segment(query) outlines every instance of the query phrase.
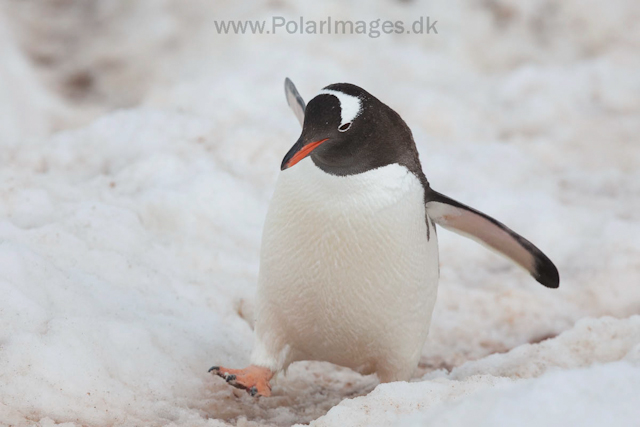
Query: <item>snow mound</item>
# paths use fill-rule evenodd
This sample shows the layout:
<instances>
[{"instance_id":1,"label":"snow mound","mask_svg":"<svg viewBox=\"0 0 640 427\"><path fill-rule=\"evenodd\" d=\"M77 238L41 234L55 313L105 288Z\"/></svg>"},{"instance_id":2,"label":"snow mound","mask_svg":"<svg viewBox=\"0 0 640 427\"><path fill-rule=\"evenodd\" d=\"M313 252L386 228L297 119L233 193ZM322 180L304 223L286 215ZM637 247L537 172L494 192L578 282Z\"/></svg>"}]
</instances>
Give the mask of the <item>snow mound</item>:
<instances>
[{"instance_id":1,"label":"snow mound","mask_svg":"<svg viewBox=\"0 0 640 427\"><path fill-rule=\"evenodd\" d=\"M419 382L382 384L367 396L343 401L325 416L310 424L314 426L465 425L497 426L502 425L551 425L555 426L574 425L598 426L607 425L628 425L629 421L637 418L640 399L637 393L637 382L640 378L640 315L623 320L609 318L581 320L575 327L555 338L537 344L521 346L507 353L494 355L461 366L448 373L442 371L430 374Z\"/></svg>"}]
</instances>

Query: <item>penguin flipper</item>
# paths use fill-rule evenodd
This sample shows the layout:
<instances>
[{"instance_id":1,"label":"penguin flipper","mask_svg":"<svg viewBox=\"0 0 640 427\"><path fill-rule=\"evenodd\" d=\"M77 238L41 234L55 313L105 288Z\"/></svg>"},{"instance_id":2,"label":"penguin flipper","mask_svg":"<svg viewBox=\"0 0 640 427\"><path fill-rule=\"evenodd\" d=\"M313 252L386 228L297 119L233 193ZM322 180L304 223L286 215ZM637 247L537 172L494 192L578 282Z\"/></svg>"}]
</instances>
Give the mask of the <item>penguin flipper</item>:
<instances>
[{"instance_id":1,"label":"penguin flipper","mask_svg":"<svg viewBox=\"0 0 640 427\"><path fill-rule=\"evenodd\" d=\"M559 274L557 269L550 259L533 244L498 221L485 214L434 191L430 190L427 199L426 207L428 216L436 223L447 229L477 241L507 257L525 269L541 284L550 288L557 288L559 284Z\"/></svg>"},{"instance_id":2,"label":"penguin flipper","mask_svg":"<svg viewBox=\"0 0 640 427\"><path fill-rule=\"evenodd\" d=\"M297 90L293 82L289 78L285 78L285 94L287 102L289 106L292 110L298 119L302 126L304 121L305 107L305 103L303 99Z\"/></svg>"}]
</instances>

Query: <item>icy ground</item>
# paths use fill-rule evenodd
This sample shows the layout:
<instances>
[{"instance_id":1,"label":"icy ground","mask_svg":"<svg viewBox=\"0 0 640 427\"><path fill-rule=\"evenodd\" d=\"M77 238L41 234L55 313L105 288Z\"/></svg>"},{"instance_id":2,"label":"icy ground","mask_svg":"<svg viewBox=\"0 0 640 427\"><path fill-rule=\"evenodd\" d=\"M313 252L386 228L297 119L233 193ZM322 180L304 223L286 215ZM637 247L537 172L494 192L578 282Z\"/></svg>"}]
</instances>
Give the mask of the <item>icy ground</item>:
<instances>
[{"instance_id":1,"label":"icy ground","mask_svg":"<svg viewBox=\"0 0 640 427\"><path fill-rule=\"evenodd\" d=\"M200 1L177 0L29 2L1 1L0 6L0 425L128 426L283 425L313 422L317 426L433 425L640 426L640 63L640 3L633 1L493 1L324 3ZM413 129L426 175L434 188L502 220L544 250L561 270L561 289L549 291L503 259L472 242L441 230L441 284L430 335L413 382L378 385L376 379L323 363L299 363L275 384L273 398L255 400L207 374L210 365L244 366L252 347L251 319L262 223L281 159L298 135L299 125L283 99L282 80L289 75L307 99L327 83L346 81L361 85L398 111ZM413 20L425 13L439 19L438 36L246 36L214 34L212 19L324 18Z\"/></svg>"}]
</instances>

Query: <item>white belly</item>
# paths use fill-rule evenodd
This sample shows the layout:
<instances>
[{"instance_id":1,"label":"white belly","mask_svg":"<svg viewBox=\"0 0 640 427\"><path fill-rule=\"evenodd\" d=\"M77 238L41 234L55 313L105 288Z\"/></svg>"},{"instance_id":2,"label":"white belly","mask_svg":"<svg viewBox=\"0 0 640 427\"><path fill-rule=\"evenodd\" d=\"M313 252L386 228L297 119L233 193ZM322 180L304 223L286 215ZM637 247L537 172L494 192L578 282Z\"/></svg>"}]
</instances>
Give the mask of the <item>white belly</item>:
<instances>
[{"instance_id":1,"label":"white belly","mask_svg":"<svg viewBox=\"0 0 640 427\"><path fill-rule=\"evenodd\" d=\"M279 370L296 360L323 360L358 370L364 373L377 372L382 380L406 379L416 366L427 334L437 291L438 271L437 239L434 226L430 226L429 239L425 214L424 191L417 177L402 166L391 165L361 174L344 177L333 176L322 171L308 158L280 174L266 220L263 237L256 312L256 344L252 358L254 363Z\"/></svg>"}]
</instances>

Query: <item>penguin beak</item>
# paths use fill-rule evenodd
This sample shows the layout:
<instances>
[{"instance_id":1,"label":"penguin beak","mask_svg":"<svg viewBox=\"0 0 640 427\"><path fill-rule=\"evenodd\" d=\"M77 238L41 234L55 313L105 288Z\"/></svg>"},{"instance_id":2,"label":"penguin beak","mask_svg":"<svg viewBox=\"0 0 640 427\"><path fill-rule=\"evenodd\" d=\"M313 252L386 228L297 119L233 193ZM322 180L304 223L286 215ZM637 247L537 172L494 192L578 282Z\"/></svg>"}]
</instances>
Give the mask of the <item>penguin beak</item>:
<instances>
[{"instance_id":1,"label":"penguin beak","mask_svg":"<svg viewBox=\"0 0 640 427\"><path fill-rule=\"evenodd\" d=\"M325 138L317 141L305 144L300 140L293 146L285 156L281 165L281 170L287 169L293 166L306 157L315 149L330 138Z\"/></svg>"}]
</instances>

